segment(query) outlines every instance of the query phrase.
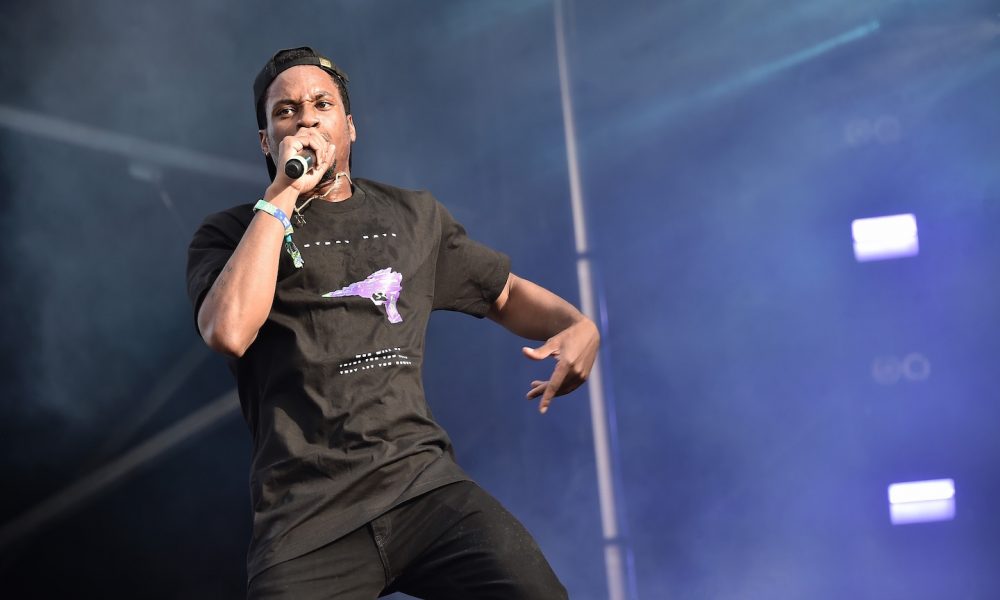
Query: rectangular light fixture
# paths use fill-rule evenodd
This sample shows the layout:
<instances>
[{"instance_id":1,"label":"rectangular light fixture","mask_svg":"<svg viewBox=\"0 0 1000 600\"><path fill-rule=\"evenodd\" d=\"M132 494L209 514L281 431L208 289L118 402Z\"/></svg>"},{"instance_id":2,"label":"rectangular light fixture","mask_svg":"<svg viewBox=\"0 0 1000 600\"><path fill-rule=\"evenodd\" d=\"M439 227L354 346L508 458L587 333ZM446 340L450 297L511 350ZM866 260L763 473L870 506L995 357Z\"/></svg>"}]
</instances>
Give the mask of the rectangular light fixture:
<instances>
[{"instance_id":1,"label":"rectangular light fixture","mask_svg":"<svg viewBox=\"0 0 1000 600\"><path fill-rule=\"evenodd\" d=\"M913 523L952 520L955 515L955 485L953 479L938 479L940 480L917 481L891 484L888 488L888 495L891 522L896 525Z\"/></svg>"},{"instance_id":2,"label":"rectangular light fixture","mask_svg":"<svg viewBox=\"0 0 1000 600\"><path fill-rule=\"evenodd\" d=\"M854 245L854 252L857 262L863 262L892 259L919 255L918 231L916 219L913 213L860 219L852 221L852 234Z\"/></svg>"}]
</instances>

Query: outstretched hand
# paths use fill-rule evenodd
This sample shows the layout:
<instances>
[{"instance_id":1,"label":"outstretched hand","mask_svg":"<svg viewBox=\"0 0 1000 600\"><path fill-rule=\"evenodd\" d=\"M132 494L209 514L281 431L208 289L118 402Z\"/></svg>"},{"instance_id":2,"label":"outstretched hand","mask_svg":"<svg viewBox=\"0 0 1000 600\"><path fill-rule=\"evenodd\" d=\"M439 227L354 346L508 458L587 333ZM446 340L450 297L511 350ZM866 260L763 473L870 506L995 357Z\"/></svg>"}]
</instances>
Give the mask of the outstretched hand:
<instances>
[{"instance_id":1,"label":"outstretched hand","mask_svg":"<svg viewBox=\"0 0 1000 600\"><path fill-rule=\"evenodd\" d=\"M600 337L596 326L590 319L584 318L547 340L545 344L535 349L525 347L521 350L525 356L534 360L541 361L551 356L558 362L548 381L535 380L531 382L531 388L526 397L531 400L540 396L539 413L545 413L554 397L568 394L580 386L587 380L597 356Z\"/></svg>"}]
</instances>

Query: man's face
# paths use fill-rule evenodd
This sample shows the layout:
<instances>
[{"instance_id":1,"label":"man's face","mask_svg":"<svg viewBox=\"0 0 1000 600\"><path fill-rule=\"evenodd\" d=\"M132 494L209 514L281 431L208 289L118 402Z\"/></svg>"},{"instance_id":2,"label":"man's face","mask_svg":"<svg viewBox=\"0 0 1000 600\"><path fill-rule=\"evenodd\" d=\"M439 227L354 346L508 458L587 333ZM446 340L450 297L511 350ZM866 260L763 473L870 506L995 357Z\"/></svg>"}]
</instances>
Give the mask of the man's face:
<instances>
[{"instance_id":1,"label":"man's face","mask_svg":"<svg viewBox=\"0 0 1000 600\"><path fill-rule=\"evenodd\" d=\"M357 138L352 116L345 113L339 90L329 73L315 66L302 65L292 67L280 73L270 86L265 97L265 114L267 118L267 129L259 131L262 150L277 160L277 151L280 141L286 137L297 133L304 128L313 128L336 147L334 163L324 180L332 179L336 172L349 170L350 145ZM277 165L280 171L283 165Z\"/></svg>"}]
</instances>

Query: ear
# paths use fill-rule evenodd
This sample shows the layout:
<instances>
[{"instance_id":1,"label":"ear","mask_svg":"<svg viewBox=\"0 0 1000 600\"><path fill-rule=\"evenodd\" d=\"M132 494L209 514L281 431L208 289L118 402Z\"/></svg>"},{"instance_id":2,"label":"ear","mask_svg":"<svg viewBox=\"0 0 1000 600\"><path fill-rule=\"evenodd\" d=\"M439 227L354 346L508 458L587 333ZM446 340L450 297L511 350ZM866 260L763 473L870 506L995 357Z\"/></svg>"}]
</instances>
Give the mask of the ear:
<instances>
[{"instance_id":1,"label":"ear","mask_svg":"<svg viewBox=\"0 0 1000 600\"><path fill-rule=\"evenodd\" d=\"M356 130L355 126L353 122L353 115L347 115L348 130L350 135L350 139L352 143L356 141Z\"/></svg>"},{"instance_id":2,"label":"ear","mask_svg":"<svg viewBox=\"0 0 1000 600\"><path fill-rule=\"evenodd\" d=\"M260 146L262 151L265 155L270 153L269 143L266 130L259 130Z\"/></svg>"}]
</instances>

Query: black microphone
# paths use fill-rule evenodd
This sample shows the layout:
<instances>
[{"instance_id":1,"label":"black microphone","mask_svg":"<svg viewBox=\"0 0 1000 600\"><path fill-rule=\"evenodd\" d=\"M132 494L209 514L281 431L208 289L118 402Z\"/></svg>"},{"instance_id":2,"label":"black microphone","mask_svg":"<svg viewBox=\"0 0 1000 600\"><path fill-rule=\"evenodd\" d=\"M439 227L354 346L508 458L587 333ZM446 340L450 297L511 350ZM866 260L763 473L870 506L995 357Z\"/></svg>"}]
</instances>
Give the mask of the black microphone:
<instances>
[{"instance_id":1,"label":"black microphone","mask_svg":"<svg viewBox=\"0 0 1000 600\"><path fill-rule=\"evenodd\" d=\"M291 179L295 179L299 178L313 166L315 162L315 154L310 148L304 148L300 153L288 159L285 164L284 169L285 174Z\"/></svg>"}]
</instances>

